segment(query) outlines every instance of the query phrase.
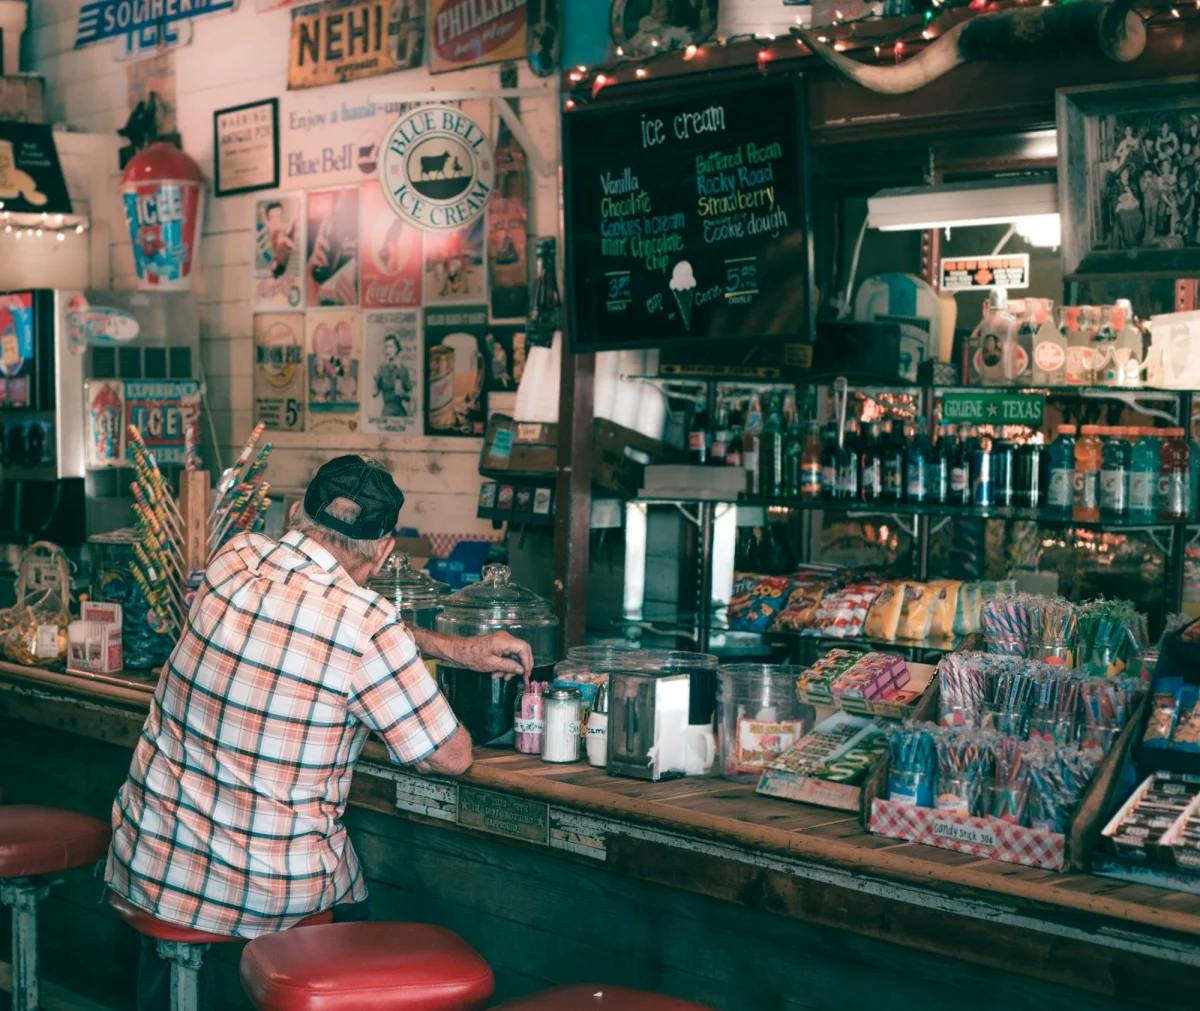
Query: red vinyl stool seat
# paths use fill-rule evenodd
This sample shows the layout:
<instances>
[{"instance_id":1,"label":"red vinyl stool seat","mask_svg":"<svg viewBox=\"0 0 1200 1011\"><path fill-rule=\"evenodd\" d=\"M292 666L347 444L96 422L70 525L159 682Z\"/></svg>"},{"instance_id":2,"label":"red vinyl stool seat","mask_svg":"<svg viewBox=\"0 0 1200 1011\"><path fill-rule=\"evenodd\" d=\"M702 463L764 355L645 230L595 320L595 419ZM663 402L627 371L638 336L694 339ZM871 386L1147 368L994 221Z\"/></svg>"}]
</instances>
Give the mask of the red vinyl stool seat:
<instances>
[{"instance_id":1,"label":"red vinyl stool seat","mask_svg":"<svg viewBox=\"0 0 1200 1011\"><path fill-rule=\"evenodd\" d=\"M199 1004L199 973L207 946L211 944L241 942L239 937L211 933L170 923L157 918L110 891L107 900L116 913L139 933L157 941L157 951L160 958L171 963L171 1006L174 1011L197 1011ZM299 926L327 924L332 922L332 910L327 910L304 919Z\"/></svg>"},{"instance_id":2,"label":"red vinyl stool seat","mask_svg":"<svg viewBox=\"0 0 1200 1011\"><path fill-rule=\"evenodd\" d=\"M48 893L49 883L37 877L95 863L105 855L110 836L109 826L97 819L70 811L34 805L2 805L0 809L0 903L10 907L12 924L13 1008L18 1011L37 1008L39 999L37 972L37 903Z\"/></svg>"},{"instance_id":3,"label":"red vinyl stool seat","mask_svg":"<svg viewBox=\"0 0 1200 1011\"><path fill-rule=\"evenodd\" d=\"M584 984L558 987L506 1002L493 1008L492 1011L587 1011L594 1008L603 1011L712 1011L706 1006L672 997L614 986Z\"/></svg>"},{"instance_id":4,"label":"red vinyl stool seat","mask_svg":"<svg viewBox=\"0 0 1200 1011\"><path fill-rule=\"evenodd\" d=\"M413 923L357 922L298 929L254 939L243 951L240 968L243 987L258 1011L473 1011L486 1007L495 987L490 965L455 933L437 926Z\"/></svg>"}]
</instances>

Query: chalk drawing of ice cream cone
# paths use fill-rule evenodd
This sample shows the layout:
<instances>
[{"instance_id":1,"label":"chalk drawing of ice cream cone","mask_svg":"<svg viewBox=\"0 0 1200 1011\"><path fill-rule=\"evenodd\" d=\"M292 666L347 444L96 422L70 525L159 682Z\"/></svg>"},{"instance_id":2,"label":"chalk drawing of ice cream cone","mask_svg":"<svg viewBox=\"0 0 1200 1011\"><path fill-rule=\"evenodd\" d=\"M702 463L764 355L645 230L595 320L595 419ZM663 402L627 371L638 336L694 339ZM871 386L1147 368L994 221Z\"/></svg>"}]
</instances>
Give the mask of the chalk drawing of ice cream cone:
<instances>
[{"instance_id":1,"label":"chalk drawing of ice cream cone","mask_svg":"<svg viewBox=\"0 0 1200 1011\"><path fill-rule=\"evenodd\" d=\"M696 282L691 264L687 261L679 261L674 267L669 285L679 309L685 328L690 331L692 308L695 294Z\"/></svg>"},{"instance_id":2,"label":"chalk drawing of ice cream cone","mask_svg":"<svg viewBox=\"0 0 1200 1011\"><path fill-rule=\"evenodd\" d=\"M0 198L14 199L21 196L27 203L36 206L44 205L48 199L46 195L38 190L36 183L32 176L17 167L11 141L0 141Z\"/></svg>"}]
</instances>

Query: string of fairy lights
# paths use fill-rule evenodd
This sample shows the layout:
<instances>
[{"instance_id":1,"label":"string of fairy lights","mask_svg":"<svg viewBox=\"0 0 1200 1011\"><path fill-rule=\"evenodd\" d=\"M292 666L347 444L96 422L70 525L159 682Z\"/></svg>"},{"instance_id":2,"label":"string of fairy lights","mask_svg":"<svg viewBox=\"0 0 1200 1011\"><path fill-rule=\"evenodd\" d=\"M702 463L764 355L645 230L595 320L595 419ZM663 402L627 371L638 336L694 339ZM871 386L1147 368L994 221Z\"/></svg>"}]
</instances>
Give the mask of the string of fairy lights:
<instances>
[{"instance_id":1,"label":"string of fairy lights","mask_svg":"<svg viewBox=\"0 0 1200 1011\"><path fill-rule=\"evenodd\" d=\"M37 212L15 212L5 209L4 201L0 199L0 219L3 234L15 240L37 240L48 239L60 243L65 242L70 235L81 235L90 229L87 220L78 216L59 213Z\"/></svg>"},{"instance_id":2,"label":"string of fairy lights","mask_svg":"<svg viewBox=\"0 0 1200 1011\"><path fill-rule=\"evenodd\" d=\"M881 17L873 13L848 18L835 8L831 24L808 30L817 40L840 52L872 52L876 59L892 58L899 64L911 49L937 39L944 31L977 14L1037 6L1045 7L1073 0L1018 0L1004 5L993 0L971 0L964 4L955 0L917 0L924 9L902 17ZM569 70L570 93L563 102L568 112L581 102L595 97L607 85L647 79L655 73L654 64L666 59L688 63L703 61L709 51L734 45L755 43L757 68L764 74L772 60L813 55L802 39L790 34L718 35L702 43L690 44L682 48L668 47L651 38L651 55L631 56L619 45L614 48L614 58L603 64L579 65ZM1147 26L1200 22L1200 0L1166 0L1161 4L1138 3L1135 10ZM797 17L797 25L803 27L801 18Z\"/></svg>"}]
</instances>

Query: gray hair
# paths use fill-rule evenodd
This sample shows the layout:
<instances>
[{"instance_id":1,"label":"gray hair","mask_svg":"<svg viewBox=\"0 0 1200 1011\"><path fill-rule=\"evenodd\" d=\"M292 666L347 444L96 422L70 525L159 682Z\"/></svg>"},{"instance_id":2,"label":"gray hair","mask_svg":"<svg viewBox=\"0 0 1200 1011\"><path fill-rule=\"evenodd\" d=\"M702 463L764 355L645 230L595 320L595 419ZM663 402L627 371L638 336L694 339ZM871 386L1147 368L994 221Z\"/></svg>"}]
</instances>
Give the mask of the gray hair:
<instances>
[{"instance_id":1,"label":"gray hair","mask_svg":"<svg viewBox=\"0 0 1200 1011\"><path fill-rule=\"evenodd\" d=\"M389 538L367 539L352 538L319 523L309 516L301 504L292 525L294 529L316 540L333 553L356 563L370 563L374 561L377 551ZM348 498L338 497L324 508L333 518L346 522L353 522L358 518L362 507Z\"/></svg>"}]
</instances>

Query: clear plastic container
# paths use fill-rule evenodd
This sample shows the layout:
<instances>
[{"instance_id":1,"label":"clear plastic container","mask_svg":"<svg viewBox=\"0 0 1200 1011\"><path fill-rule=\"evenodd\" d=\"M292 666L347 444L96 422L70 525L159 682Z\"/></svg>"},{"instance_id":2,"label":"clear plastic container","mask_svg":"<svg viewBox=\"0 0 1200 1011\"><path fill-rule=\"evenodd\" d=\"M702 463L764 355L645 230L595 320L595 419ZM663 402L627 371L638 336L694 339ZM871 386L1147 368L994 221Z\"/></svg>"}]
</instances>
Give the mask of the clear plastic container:
<instances>
[{"instance_id":1,"label":"clear plastic container","mask_svg":"<svg viewBox=\"0 0 1200 1011\"><path fill-rule=\"evenodd\" d=\"M756 782L765 764L796 741L815 724L814 707L796 700L795 683L804 668L793 665L731 664L719 667L716 708L722 778L743 782Z\"/></svg>"},{"instance_id":2,"label":"clear plastic container","mask_svg":"<svg viewBox=\"0 0 1200 1011\"><path fill-rule=\"evenodd\" d=\"M716 684L719 661L715 655L680 651L645 649L628 654L624 659L626 669L630 668L674 674L687 673L690 678L689 705L689 725L711 724L715 708Z\"/></svg>"}]
</instances>

